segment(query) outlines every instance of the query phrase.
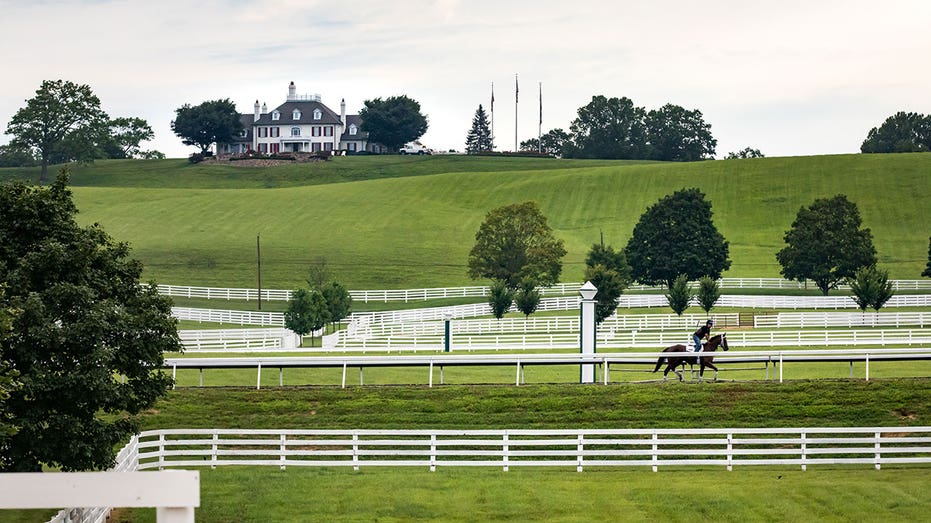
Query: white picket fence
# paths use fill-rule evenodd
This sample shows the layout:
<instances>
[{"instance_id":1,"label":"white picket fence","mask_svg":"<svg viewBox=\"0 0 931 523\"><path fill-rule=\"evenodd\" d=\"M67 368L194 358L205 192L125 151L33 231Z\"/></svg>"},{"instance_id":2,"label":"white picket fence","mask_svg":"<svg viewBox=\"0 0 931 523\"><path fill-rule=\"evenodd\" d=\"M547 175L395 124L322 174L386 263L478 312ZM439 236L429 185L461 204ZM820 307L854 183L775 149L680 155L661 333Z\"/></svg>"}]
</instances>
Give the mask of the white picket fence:
<instances>
[{"instance_id":1,"label":"white picket fence","mask_svg":"<svg viewBox=\"0 0 931 523\"><path fill-rule=\"evenodd\" d=\"M878 470L885 464L931 464L931 427L902 427L615 429L388 430L172 429L145 431L138 436L138 466L139 470L171 467L238 466L317 467L422 467L434 471L439 467L497 467L507 472L511 467L570 467L581 473L585 467L650 467L654 472L665 466L725 467L730 472L734 466L796 466L804 470L813 465L868 465Z\"/></svg>"},{"instance_id":2,"label":"white picket fence","mask_svg":"<svg viewBox=\"0 0 931 523\"><path fill-rule=\"evenodd\" d=\"M864 312L806 312L792 313L780 313L768 315L755 315L754 320L754 328L773 328L796 327L800 328L813 327L868 327L887 326L897 327L906 326L922 326L931 325L931 313L923 312L868 313Z\"/></svg>"},{"instance_id":3,"label":"white picket fence","mask_svg":"<svg viewBox=\"0 0 931 523\"><path fill-rule=\"evenodd\" d=\"M172 314L176 319L203 322L248 325L284 327L284 314L273 312L257 312L230 310L222 310L195 308L173 307Z\"/></svg>"},{"instance_id":4,"label":"white picket fence","mask_svg":"<svg viewBox=\"0 0 931 523\"><path fill-rule=\"evenodd\" d=\"M470 297L486 297L490 288L486 286L467 286L465 287L376 290L349 290L352 299L361 302L422 301L434 299ZM169 296L192 298L256 301L260 295L257 289L204 287L171 285L158 285L158 293ZM802 289L817 290L816 285L777 278L722 278L717 281L721 289ZM540 292L545 296L555 296L576 295L582 283L561 283L550 287L540 287ZM894 291L915 290L931 290L931 280L892 280ZM261 296L263 301L288 301L293 290L262 289ZM659 291L665 289L661 286L632 285L627 291L632 292ZM846 290L850 287L841 284L838 288Z\"/></svg>"},{"instance_id":5,"label":"white picket fence","mask_svg":"<svg viewBox=\"0 0 931 523\"><path fill-rule=\"evenodd\" d=\"M301 337L289 329L283 328L271 328L269 329L219 329L197 330L179 330L178 334L186 352L208 352L257 349L262 350L287 349L295 349L301 345Z\"/></svg>"}]
</instances>

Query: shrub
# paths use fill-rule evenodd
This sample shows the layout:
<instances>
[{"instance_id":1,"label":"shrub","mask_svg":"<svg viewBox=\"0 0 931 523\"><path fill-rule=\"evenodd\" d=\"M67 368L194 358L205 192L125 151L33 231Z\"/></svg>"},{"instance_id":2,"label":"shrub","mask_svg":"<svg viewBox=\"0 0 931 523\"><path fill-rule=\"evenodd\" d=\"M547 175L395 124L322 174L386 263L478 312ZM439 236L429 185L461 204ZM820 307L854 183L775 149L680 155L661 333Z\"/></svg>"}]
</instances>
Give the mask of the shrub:
<instances>
[{"instance_id":1,"label":"shrub","mask_svg":"<svg viewBox=\"0 0 931 523\"><path fill-rule=\"evenodd\" d=\"M188 157L188 161L193 164L196 164L201 162L204 161L205 157L203 154L199 153L193 153Z\"/></svg>"}]
</instances>

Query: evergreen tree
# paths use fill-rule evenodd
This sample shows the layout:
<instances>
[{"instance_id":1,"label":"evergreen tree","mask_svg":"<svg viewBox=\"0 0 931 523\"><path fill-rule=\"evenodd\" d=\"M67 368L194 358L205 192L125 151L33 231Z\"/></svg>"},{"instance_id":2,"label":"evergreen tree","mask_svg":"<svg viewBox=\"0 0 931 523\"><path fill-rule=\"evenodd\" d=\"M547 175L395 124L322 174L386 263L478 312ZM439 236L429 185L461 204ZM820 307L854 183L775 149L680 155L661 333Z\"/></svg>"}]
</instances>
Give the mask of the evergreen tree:
<instances>
[{"instance_id":1,"label":"evergreen tree","mask_svg":"<svg viewBox=\"0 0 931 523\"><path fill-rule=\"evenodd\" d=\"M466 143L466 152L472 154L487 151L492 151L493 145L488 118L481 104L479 106L473 118L472 127L467 136Z\"/></svg>"},{"instance_id":2,"label":"evergreen tree","mask_svg":"<svg viewBox=\"0 0 931 523\"><path fill-rule=\"evenodd\" d=\"M669 289L669 293L665 295L671 308L680 317L689 306L690 301L693 296L688 284L688 277L684 274L680 274L673 282Z\"/></svg>"},{"instance_id":3,"label":"evergreen tree","mask_svg":"<svg viewBox=\"0 0 931 523\"><path fill-rule=\"evenodd\" d=\"M492 312L496 319L500 319L508 312L513 302L513 298L514 294L512 290L505 285L503 281L494 281L490 287L489 291L488 302L492 309Z\"/></svg>"},{"instance_id":4,"label":"evergreen tree","mask_svg":"<svg viewBox=\"0 0 931 523\"><path fill-rule=\"evenodd\" d=\"M721 294L719 285L716 279L706 276L704 276L699 279L699 288L696 296L701 307L709 314L719 298Z\"/></svg>"},{"instance_id":5,"label":"evergreen tree","mask_svg":"<svg viewBox=\"0 0 931 523\"><path fill-rule=\"evenodd\" d=\"M594 244L586 258L585 280L591 282L598 290L595 298L596 302L596 323L601 323L616 312L619 297L628 286L631 280L631 270L623 250L617 252L610 246L606 246L602 243Z\"/></svg>"},{"instance_id":6,"label":"evergreen tree","mask_svg":"<svg viewBox=\"0 0 931 523\"><path fill-rule=\"evenodd\" d=\"M528 317L536 311L541 299L541 294L537 287L536 282L528 277L522 280L514 297L514 303L519 311L525 314L525 317Z\"/></svg>"}]
</instances>

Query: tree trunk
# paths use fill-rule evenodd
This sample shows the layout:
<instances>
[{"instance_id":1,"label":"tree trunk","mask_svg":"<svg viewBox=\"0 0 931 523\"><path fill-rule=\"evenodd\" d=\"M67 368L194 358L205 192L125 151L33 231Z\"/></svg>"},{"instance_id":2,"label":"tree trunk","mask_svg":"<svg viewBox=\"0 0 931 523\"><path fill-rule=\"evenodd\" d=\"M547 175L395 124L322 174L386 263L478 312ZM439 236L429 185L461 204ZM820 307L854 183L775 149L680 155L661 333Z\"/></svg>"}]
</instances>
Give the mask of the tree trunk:
<instances>
[{"instance_id":1,"label":"tree trunk","mask_svg":"<svg viewBox=\"0 0 931 523\"><path fill-rule=\"evenodd\" d=\"M41 168L39 182L45 184L48 180L48 161L47 157L43 155L41 163Z\"/></svg>"}]
</instances>

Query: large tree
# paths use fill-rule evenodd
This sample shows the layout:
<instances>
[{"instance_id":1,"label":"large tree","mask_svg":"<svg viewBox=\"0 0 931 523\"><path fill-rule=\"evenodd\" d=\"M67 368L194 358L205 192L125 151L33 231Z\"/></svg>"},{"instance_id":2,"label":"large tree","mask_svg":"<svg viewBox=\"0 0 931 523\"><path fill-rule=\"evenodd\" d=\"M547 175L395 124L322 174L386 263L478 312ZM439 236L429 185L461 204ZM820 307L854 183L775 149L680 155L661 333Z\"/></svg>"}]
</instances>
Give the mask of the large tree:
<instances>
[{"instance_id":1,"label":"large tree","mask_svg":"<svg viewBox=\"0 0 931 523\"><path fill-rule=\"evenodd\" d=\"M467 153L471 154L493 150L493 146L488 117L480 103L473 118L472 126L467 135L465 149Z\"/></svg>"},{"instance_id":2,"label":"large tree","mask_svg":"<svg viewBox=\"0 0 931 523\"><path fill-rule=\"evenodd\" d=\"M407 96L402 95L365 101L359 115L362 120L361 130L369 133L369 137L372 142L379 143L391 150L398 150L401 146L422 136L428 130L428 118L422 114L420 104Z\"/></svg>"},{"instance_id":3,"label":"large tree","mask_svg":"<svg viewBox=\"0 0 931 523\"><path fill-rule=\"evenodd\" d=\"M872 128L861 146L861 153L885 153L926 152L931 151L931 115L926 115L915 113L898 112L886 119L881 126Z\"/></svg>"},{"instance_id":4,"label":"large tree","mask_svg":"<svg viewBox=\"0 0 931 523\"><path fill-rule=\"evenodd\" d=\"M284 315L284 322L286 327L302 337L308 334L312 335L311 347L316 339L314 333L325 326L330 319L329 311L326 300L319 290L297 289L293 291Z\"/></svg>"},{"instance_id":5,"label":"large tree","mask_svg":"<svg viewBox=\"0 0 931 523\"><path fill-rule=\"evenodd\" d=\"M562 268L561 259L566 253L563 241L555 238L537 202L529 201L500 207L489 211L476 234L476 242L470 253L468 262L469 274L472 278L487 278L502 282L510 289L516 289L523 278L529 278L544 286L552 285L557 282Z\"/></svg>"},{"instance_id":6,"label":"large tree","mask_svg":"<svg viewBox=\"0 0 931 523\"><path fill-rule=\"evenodd\" d=\"M564 150L570 140L570 135L560 128L556 128L549 131L541 136L540 139L534 138L521 142L520 146L521 150L539 151L543 153L558 157L563 155ZM542 148L540 145L542 141Z\"/></svg>"},{"instance_id":7,"label":"large tree","mask_svg":"<svg viewBox=\"0 0 931 523\"><path fill-rule=\"evenodd\" d=\"M601 323L616 312L619 298L631 281L631 270L623 250L615 251L613 247L602 243L593 244L586 258L585 280L590 282L597 288L596 301L596 323Z\"/></svg>"},{"instance_id":8,"label":"large tree","mask_svg":"<svg viewBox=\"0 0 931 523\"><path fill-rule=\"evenodd\" d=\"M330 281L319 289L325 300L327 306L329 321L337 324L350 315L352 304L352 298L349 292L343 285L336 281Z\"/></svg>"},{"instance_id":9,"label":"large tree","mask_svg":"<svg viewBox=\"0 0 931 523\"><path fill-rule=\"evenodd\" d=\"M687 110L680 106L671 104L667 104L659 109L649 111L646 116L645 121L650 149L650 157L655 160L668 161L696 161L714 158L717 141L711 134L711 125L704 122L702 113L698 110Z\"/></svg>"},{"instance_id":10,"label":"large tree","mask_svg":"<svg viewBox=\"0 0 931 523\"><path fill-rule=\"evenodd\" d=\"M15 421L6 405L11 393L22 386L17 379L18 373L12 369L9 363L0 358L0 450L6 447L6 439L16 433L17 429ZM5 307L5 288L0 285L0 342L8 337L12 328L12 321L15 313L12 309Z\"/></svg>"},{"instance_id":11,"label":"large tree","mask_svg":"<svg viewBox=\"0 0 931 523\"><path fill-rule=\"evenodd\" d=\"M234 103L227 98L203 102L195 106L186 103L175 111L176 115L171 124L172 131L182 139L182 144L199 147L202 154L206 154L212 144L229 142L241 133L244 128Z\"/></svg>"},{"instance_id":12,"label":"large tree","mask_svg":"<svg viewBox=\"0 0 931 523\"><path fill-rule=\"evenodd\" d=\"M14 135L10 145L31 150L39 157L41 165L40 182L48 181L48 165L56 160L64 161L93 158L102 133L106 130L108 118L100 106L100 101L88 85L74 83L62 80L47 80L42 82L34 97L26 101L26 106L18 110L11 119L7 127L6 134Z\"/></svg>"},{"instance_id":13,"label":"large tree","mask_svg":"<svg viewBox=\"0 0 931 523\"><path fill-rule=\"evenodd\" d=\"M113 119L108 122L108 133L101 145L107 158L134 158L139 156L143 153L140 148L141 142L151 140L154 136L154 132L145 120L137 117L121 117Z\"/></svg>"},{"instance_id":14,"label":"large tree","mask_svg":"<svg viewBox=\"0 0 931 523\"><path fill-rule=\"evenodd\" d=\"M19 431L0 444L0 469L8 471L39 471L45 466L67 470L106 469L113 463L114 447L140 428L137 416L167 392L173 380L162 369L164 352L181 351L169 298L159 295L154 284L139 284L143 265L129 256L129 246L114 241L98 226L79 227L73 218L77 211L68 188L68 174L64 170L48 188L14 183L0 187L0 281L7 283L4 307L18 310L12 324L12 336L0 341L0 360L8 361L23 386L11 393L6 407Z\"/></svg>"},{"instance_id":15,"label":"large tree","mask_svg":"<svg viewBox=\"0 0 931 523\"><path fill-rule=\"evenodd\" d=\"M782 268L781 273L788 279L802 281L808 279L813 280L824 295L841 281L854 276L858 269L876 264L876 254L870 229L861 229L861 219L857 206L843 195L837 195L832 198L816 199L810 207L801 207L791 227L784 235L786 246L777 253L776 257Z\"/></svg>"},{"instance_id":16,"label":"large tree","mask_svg":"<svg viewBox=\"0 0 931 523\"><path fill-rule=\"evenodd\" d=\"M609 98L599 95L593 97L590 103L578 109L577 116L570 126L572 140L564 152L565 156L577 158L619 159L642 159L647 157L648 148L644 109L635 106L629 98Z\"/></svg>"},{"instance_id":17,"label":"large tree","mask_svg":"<svg viewBox=\"0 0 931 523\"><path fill-rule=\"evenodd\" d=\"M725 159L739 159L762 158L766 156L758 149L747 147L739 151L727 153Z\"/></svg>"},{"instance_id":18,"label":"large tree","mask_svg":"<svg viewBox=\"0 0 931 523\"><path fill-rule=\"evenodd\" d=\"M871 307L878 312L881 308L894 294L893 284L888 277L888 271L879 269L875 266L861 267L853 277L849 279L849 283L853 297L861 311L865 311L867 307Z\"/></svg>"},{"instance_id":19,"label":"large tree","mask_svg":"<svg viewBox=\"0 0 931 523\"><path fill-rule=\"evenodd\" d=\"M707 275L718 279L730 266L728 243L717 229L712 220L711 204L698 188L681 190L666 196L650 207L641 216L625 249L625 253L632 269L632 277L642 283L652 285L663 283L670 288L677 276L684 274L691 281Z\"/></svg>"}]
</instances>

